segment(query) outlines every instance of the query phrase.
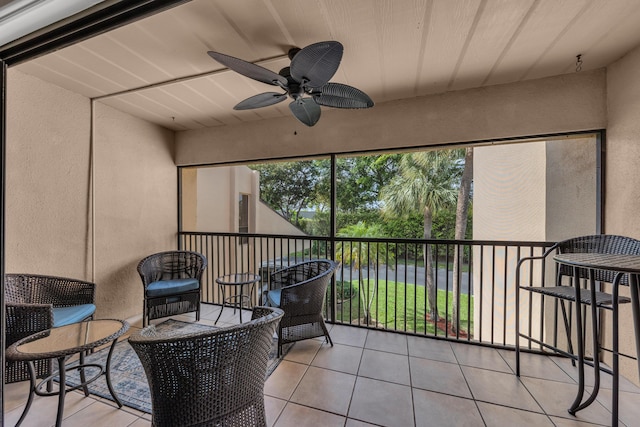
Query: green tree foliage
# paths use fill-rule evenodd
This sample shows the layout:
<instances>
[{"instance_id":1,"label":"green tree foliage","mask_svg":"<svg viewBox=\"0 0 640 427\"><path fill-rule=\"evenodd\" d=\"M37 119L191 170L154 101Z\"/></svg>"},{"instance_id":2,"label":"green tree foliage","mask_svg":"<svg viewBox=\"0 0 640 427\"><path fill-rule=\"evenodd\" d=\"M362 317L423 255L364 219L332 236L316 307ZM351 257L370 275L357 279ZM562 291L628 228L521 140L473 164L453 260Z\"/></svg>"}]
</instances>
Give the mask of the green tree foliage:
<instances>
[{"instance_id":1,"label":"green tree foliage","mask_svg":"<svg viewBox=\"0 0 640 427\"><path fill-rule=\"evenodd\" d=\"M378 265L374 260L381 259L386 259L393 260L393 255L387 252L388 245L365 241L350 241L338 241L336 244L335 259L358 270L358 286L364 311L364 323L368 324L374 320L371 317L371 305L376 296L379 282L377 269ZM356 237L360 238L369 237L383 237L383 232L379 224L368 225L362 221L357 223L341 229L337 235L340 237ZM366 287L363 273L365 268L373 268L374 285L372 290L369 286L371 280L366 280Z\"/></svg>"},{"instance_id":2,"label":"green tree foliage","mask_svg":"<svg viewBox=\"0 0 640 427\"><path fill-rule=\"evenodd\" d=\"M398 171L401 154L385 154L380 155L349 157L340 157L336 159L337 197L338 211L352 213L377 209L380 191L392 178Z\"/></svg>"},{"instance_id":3,"label":"green tree foliage","mask_svg":"<svg viewBox=\"0 0 640 427\"><path fill-rule=\"evenodd\" d=\"M462 171L456 155L455 151L429 151L406 154L402 156L398 173L381 191L380 195L383 203L383 213L388 217L405 217L417 213L423 213L423 238L432 239L434 213L454 206L457 198L457 185ZM430 314L433 321L437 321L438 315L436 304L436 291L434 281L433 255L427 244L424 249L424 257Z\"/></svg>"},{"instance_id":4,"label":"green tree foliage","mask_svg":"<svg viewBox=\"0 0 640 427\"><path fill-rule=\"evenodd\" d=\"M396 238L424 238L423 212L417 211L397 216L382 216L380 205L380 191L400 174L402 159L413 154L385 154L336 158L337 180L337 198L336 227L337 231L361 221L370 225L377 224L381 226L384 235ZM273 209L308 234L316 236L330 236L330 209L331 163L329 159L312 160L259 164L249 167L261 173L261 199ZM438 239L453 239L456 221L454 206L444 206L432 213L432 237ZM313 210L313 217L302 217L300 213L305 210ZM422 250L411 256L422 256ZM440 248L441 252L447 248Z\"/></svg>"},{"instance_id":5,"label":"green tree foliage","mask_svg":"<svg viewBox=\"0 0 640 427\"><path fill-rule=\"evenodd\" d=\"M315 204L318 199L317 192L322 183L322 177L323 169L318 161L308 160L301 161L270 163L251 165L252 169L260 172L260 193L261 199L277 212L290 222L296 225L300 226L300 212L304 209Z\"/></svg>"}]
</instances>

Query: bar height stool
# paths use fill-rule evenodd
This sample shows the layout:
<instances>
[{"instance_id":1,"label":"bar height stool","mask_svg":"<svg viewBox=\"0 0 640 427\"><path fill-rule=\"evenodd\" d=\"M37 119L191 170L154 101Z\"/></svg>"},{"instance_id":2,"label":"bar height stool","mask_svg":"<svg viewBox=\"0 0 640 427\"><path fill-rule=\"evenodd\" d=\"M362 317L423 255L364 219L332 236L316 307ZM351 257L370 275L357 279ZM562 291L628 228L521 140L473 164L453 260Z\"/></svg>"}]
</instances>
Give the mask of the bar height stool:
<instances>
[{"instance_id":1,"label":"bar height stool","mask_svg":"<svg viewBox=\"0 0 640 427\"><path fill-rule=\"evenodd\" d=\"M590 405L595 399L599 391L601 370L614 376L613 406L614 410L613 418L617 423L618 393L618 308L619 304L633 303L634 319L638 310L637 298L633 300L619 295L619 285L630 285L630 281L637 281L635 276L621 273L632 271L619 266L620 259L640 262L640 241L628 237L612 235L593 235L569 239L555 244L541 255L522 258L518 263L516 270L516 375L520 376L520 338L524 338L554 352L570 357L573 365L578 360L579 383L577 396L567 411L573 415ZM519 298L521 289L542 295L541 304L544 304L544 296L558 299L561 308L567 339L567 351L544 341L543 337L537 339L520 331ZM604 349L600 342L599 326L601 322L598 309L607 309L613 311L613 370L600 366L600 352ZM586 335L582 325L586 319L586 313L581 307L590 307L591 321L591 330L593 337L593 362L585 361L584 355ZM594 389L589 398L583 402L584 390L584 363L594 367ZM539 262L542 276L539 283L523 283L522 274L524 266L528 264L531 279L534 262ZM544 286L545 263L552 254L556 264L556 277L554 285ZM571 331L571 321L564 303L570 303L570 310L574 305L577 339L577 354L574 353ZM612 293L608 293L596 288L603 282L612 283ZM569 285L562 284L565 277L569 280ZM632 296L638 292L632 287ZM636 334L640 331L636 328Z\"/></svg>"}]
</instances>

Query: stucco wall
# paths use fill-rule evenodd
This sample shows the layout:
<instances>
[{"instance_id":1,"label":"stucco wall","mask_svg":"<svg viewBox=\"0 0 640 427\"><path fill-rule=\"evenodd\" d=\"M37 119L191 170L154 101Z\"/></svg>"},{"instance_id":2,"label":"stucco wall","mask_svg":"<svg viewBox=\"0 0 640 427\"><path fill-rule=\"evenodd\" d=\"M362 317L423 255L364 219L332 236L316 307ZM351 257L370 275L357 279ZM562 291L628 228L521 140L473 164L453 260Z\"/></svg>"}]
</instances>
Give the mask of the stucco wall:
<instances>
[{"instance_id":1,"label":"stucco wall","mask_svg":"<svg viewBox=\"0 0 640 427\"><path fill-rule=\"evenodd\" d=\"M142 314L142 287L135 268L138 261L144 256L159 250L175 248L177 188L176 170L173 158L173 132L96 103L94 129L95 164L92 172L91 133L91 101L86 98L10 68L8 72L6 235L5 267L7 272L21 272L64 276L94 281L97 285L97 317L129 318ZM90 180L95 173L95 184Z\"/></svg>"},{"instance_id":2,"label":"stucco wall","mask_svg":"<svg viewBox=\"0 0 640 427\"><path fill-rule=\"evenodd\" d=\"M475 148L474 155L473 238L477 240L545 240L545 220L546 198L545 190L546 174L546 141L521 144L510 144Z\"/></svg>"},{"instance_id":3,"label":"stucco wall","mask_svg":"<svg viewBox=\"0 0 640 427\"><path fill-rule=\"evenodd\" d=\"M596 165L597 149L595 136L580 138L478 147L474 149L474 181L473 236L474 240L558 241L574 236L596 233ZM474 295L483 295L482 301L475 297L474 336L487 340L501 340L505 329L507 343L515 343L515 271L519 257L532 255L527 250L514 247L486 247L474 249L474 261L483 260L483 269L476 265L473 270ZM531 336L552 342L553 328L548 326L545 331L539 331L540 311L535 309L532 313ZM523 292L520 299L522 325L529 325L528 313L531 294ZM545 325L554 325L554 301L546 298ZM540 264L535 264L533 275L528 272L529 265L525 264L521 273L528 280L533 277L539 287ZM555 270L552 266L547 268L546 280L553 283ZM540 307L541 299L536 296L533 300L534 307ZM561 343L565 342L562 332L558 338Z\"/></svg>"},{"instance_id":4,"label":"stucco wall","mask_svg":"<svg viewBox=\"0 0 640 427\"><path fill-rule=\"evenodd\" d=\"M98 296L98 317L126 318L142 315L142 286L136 268L138 263L144 256L160 251L176 249L177 209L177 172L173 157L173 132L96 102L95 109L95 236L96 282L99 286Z\"/></svg>"},{"instance_id":5,"label":"stucco wall","mask_svg":"<svg viewBox=\"0 0 640 427\"><path fill-rule=\"evenodd\" d=\"M640 175L637 170L640 159L640 78L640 47L607 68L607 106L608 110L606 167L605 174L605 232L609 234L620 234L640 239L640 222L638 215L640 211ZM621 353L635 354L632 317L629 304L621 307L621 324L627 326L620 328L620 337ZM637 362L621 357L621 373L639 384ZM628 289L623 288L621 293L628 296ZM610 341L609 333L606 340Z\"/></svg>"},{"instance_id":6,"label":"stucco wall","mask_svg":"<svg viewBox=\"0 0 640 427\"><path fill-rule=\"evenodd\" d=\"M90 279L92 274L89 250L91 239L90 207L88 201L90 190L90 100L9 68L7 79L6 200L5 270L9 273L31 273Z\"/></svg>"},{"instance_id":7,"label":"stucco wall","mask_svg":"<svg viewBox=\"0 0 640 427\"><path fill-rule=\"evenodd\" d=\"M607 106L608 110L607 141L606 194L605 227L606 232L612 234L623 234L640 239L640 220L637 220L637 214L640 210L640 199L638 192L640 185L640 175L637 170L640 159L640 78L640 47L609 67L607 77Z\"/></svg>"},{"instance_id":8,"label":"stucco wall","mask_svg":"<svg viewBox=\"0 0 640 427\"><path fill-rule=\"evenodd\" d=\"M178 132L176 136L177 147L176 160L179 165L200 164L252 160L402 147L420 146L453 142L471 141L538 134L603 128L606 124L605 87L605 70L596 70L513 84L488 87L415 98L381 104L366 110L341 110L323 109L321 120L312 129L300 124L291 116L237 125Z\"/></svg>"}]
</instances>

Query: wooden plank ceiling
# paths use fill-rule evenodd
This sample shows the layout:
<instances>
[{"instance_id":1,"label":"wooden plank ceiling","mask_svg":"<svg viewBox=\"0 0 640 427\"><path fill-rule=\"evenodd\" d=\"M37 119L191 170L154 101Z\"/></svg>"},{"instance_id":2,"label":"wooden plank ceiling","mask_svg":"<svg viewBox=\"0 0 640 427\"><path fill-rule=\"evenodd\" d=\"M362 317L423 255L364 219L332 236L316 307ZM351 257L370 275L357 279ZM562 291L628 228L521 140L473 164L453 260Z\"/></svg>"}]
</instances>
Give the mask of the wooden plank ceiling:
<instances>
[{"instance_id":1,"label":"wooden plank ceiling","mask_svg":"<svg viewBox=\"0 0 640 427\"><path fill-rule=\"evenodd\" d=\"M206 51L213 50L256 63L276 72L290 63L285 54L291 46L303 47L318 41L337 40L345 46L342 62L332 81L347 84L363 90L378 104L394 100L576 72L576 55L582 54L582 71L605 67L640 44L640 1L635 0L227 0L194 0L183 5L17 66L19 70L152 122L176 131L234 124L283 116L291 117L287 102L255 110L235 111L233 106L245 98L274 88L229 71L208 56Z\"/></svg>"}]
</instances>

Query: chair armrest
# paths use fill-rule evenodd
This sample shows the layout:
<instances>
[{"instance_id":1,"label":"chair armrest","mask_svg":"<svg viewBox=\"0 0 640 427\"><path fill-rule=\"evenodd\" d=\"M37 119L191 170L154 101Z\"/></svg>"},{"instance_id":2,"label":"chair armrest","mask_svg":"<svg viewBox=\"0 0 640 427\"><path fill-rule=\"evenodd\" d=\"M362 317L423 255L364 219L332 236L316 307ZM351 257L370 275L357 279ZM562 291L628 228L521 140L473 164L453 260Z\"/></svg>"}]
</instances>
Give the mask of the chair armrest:
<instances>
[{"instance_id":1,"label":"chair armrest","mask_svg":"<svg viewBox=\"0 0 640 427\"><path fill-rule=\"evenodd\" d=\"M521 258L518 262L516 266L516 271L515 275L516 283L516 289L522 287L520 284L520 274L521 268L524 264L528 262L528 263L532 264L536 261L540 261L545 262L546 258L557 250L559 243L556 243L549 248L545 252L538 256L530 256Z\"/></svg>"},{"instance_id":2,"label":"chair armrest","mask_svg":"<svg viewBox=\"0 0 640 427\"><path fill-rule=\"evenodd\" d=\"M556 250L559 245L560 244L556 243L545 251L544 253L538 256L532 256L520 258L520 259L517 264L516 269L519 270L522 264L523 265L526 261L532 262L536 260L543 260L549 256L551 254L556 251Z\"/></svg>"},{"instance_id":3,"label":"chair armrest","mask_svg":"<svg viewBox=\"0 0 640 427\"><path fill-rule=\"evenodd\" d=\"M7 347L21 339L41 331L53 328L53 313L51 304L36 304L6 303L6 335L5 346Z\"/></svg>"}]
</instances>

